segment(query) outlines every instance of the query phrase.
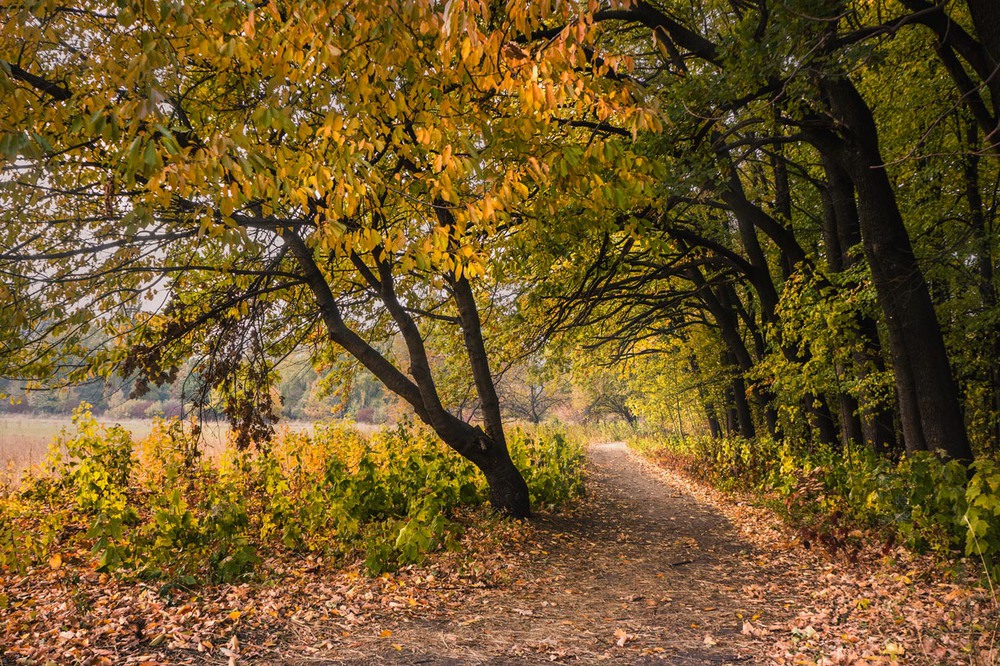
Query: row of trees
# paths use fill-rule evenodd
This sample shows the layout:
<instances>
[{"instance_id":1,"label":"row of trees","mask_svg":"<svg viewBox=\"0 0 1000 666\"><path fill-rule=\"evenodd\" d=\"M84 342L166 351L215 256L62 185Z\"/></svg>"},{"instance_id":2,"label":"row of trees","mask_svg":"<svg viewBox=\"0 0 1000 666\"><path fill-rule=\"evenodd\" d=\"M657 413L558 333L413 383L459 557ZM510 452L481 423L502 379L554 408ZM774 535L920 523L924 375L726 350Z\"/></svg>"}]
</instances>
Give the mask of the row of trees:
<instances>
[{"instance_id":1,"label":"row of trees","mask_svg":"<svg viewBox=\"0 0 1000 666\"><path fill-rule=\"evenodd\" d=\"M555 276L550 294L562 307L562 325L600 327L591 342L612 344L621 357L662 350L674 358L675 374L690 373L713 433L726 429L746 437L793 435L833 445L852 442L886 451L931 449L967 462L973 458L968 432L984 450L998 446L997 311L995 278L996 120L990 81L999 59L990 47L998 17L987 6L907 3L748 3L721 9L707 2L683 10L639 2L617 11L595 12L594 21L613 25L600 33L602 41L634 47L646 94L659 99L667 120L664 131L639 140L639 147L660 166L656 193L621 217L622 228L580 228L587 245L556 248L554 255L571 252L588 259L567 267L578 288L566 296L566 275ZM664 351L664 336L677 343Z\"/></svg>"},{"instance_id":2,"label":"row of trees","mask_svg":"<svg viewBox=\"0 0 1000 666\"><path fill-rule=\"evenodd\" d=\"M630 403L638 394L613 367L574 368L566 362L529 358L499 369L495 376L501 411L506 421L536 425L552 420L574 424L619 421L635 424L637 418ZM87 403L94 414L112 418L148 419L153 417L215 419L222 415L222 406L214 399L203 405L192 402L190 396L198 381L188 368L182 368L176 381L148 387L139 395L134 392L135 387L126 381L91 381L80 385L55 382L28 390L23 382L0 380L0 394L9 398L0 404L0 414L69 417L82 401ZM331 419L346 419L363 424L393 424L409 414L406 404L387 392L379 381L367 372L336 373L317 369L306 352L297 352L275 369L280 377L272 389L276 396L276 410L282 421L323 421ZM477 403L468 400L456 410L462 420L476 420ZM455 395L468 395L467 382L460 382L449 390ZM440 372L448 360L438 358L433 365Z\"/></svg>"},{"instance_id":3,"label":"row of trees","mask_svg":"<svg viewBox=\"0 0 1000 666\"><path fill-rule=\"evenodd\" d=\"M989 0L934 4L921 0L854 2L723 0L683 3L665 0L403 3L283 1L199 5L121 1L107 3L15 3L5 8L0 46L0 151L6 156L0 188L0 276L4 375L36 378L122 374L152 384L170 383L188 362L199 379L199 399L219 398L245 444L266 435L275 415L275 368L296 349L311 348L317 364L362 366L487 476L494 506L515 515L529 514L527 488L507 454L495 372L553 339L627 366L633 386L670 380L670 394L698 401L711 431L869 445L885 452L930 449L963 461L1000 444L1000 343L995 268L1000 29ZM95 350L82 348L98 329L111 342ZM642 396L621 406L626 415L643 406Z\"/></svg>"}]
</instances>

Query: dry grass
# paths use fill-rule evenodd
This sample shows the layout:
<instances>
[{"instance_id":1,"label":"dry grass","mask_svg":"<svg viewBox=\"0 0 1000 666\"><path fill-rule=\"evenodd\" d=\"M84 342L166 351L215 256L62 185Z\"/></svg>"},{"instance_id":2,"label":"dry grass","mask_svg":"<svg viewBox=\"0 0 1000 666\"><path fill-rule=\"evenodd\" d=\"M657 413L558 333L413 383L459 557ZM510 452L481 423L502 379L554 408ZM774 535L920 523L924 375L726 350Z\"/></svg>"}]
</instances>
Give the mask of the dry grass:
<instances>
[{"instance_id":1,"label":"dry grass","mask_svg":"<svg viewBox=\"0 0 1000 666\"><path fill-rule=\"evenodd\" d=\"M69 416L54 416L50 417L15 415L1 415L0 420L0 477L17 478L22 471L42 463L53 440L65 431L72 432L73 426ZM229 435L229 427L224 423L205 423L202 427L202 450L209 455L216 454L224 448ZM97 417L103 425L119 424L131 432L135 440L141 439L150 433L153 421L146 419L120 419ZM296 431L308 431L312 429L312 423L290 421L281 423L278 427ZM365 435L380 427L357 424L357 428Z\"/></svg>"},{"instance_id":2,"label":"dry grass","mask_svg":"<svg viewBox=\"0 0 1000 666\"><path fill-rule=\"evenodd\" d=\"M0 416L0 466L17 473L21 470L40 464L44 459L51 443L65 430L72 430L72 424L69 416L40 417L16 415ZM147 420L114 420L107 423L120 423L138 437L143 437L150 432L151 422Z\"/></svg>"}]
</instances>

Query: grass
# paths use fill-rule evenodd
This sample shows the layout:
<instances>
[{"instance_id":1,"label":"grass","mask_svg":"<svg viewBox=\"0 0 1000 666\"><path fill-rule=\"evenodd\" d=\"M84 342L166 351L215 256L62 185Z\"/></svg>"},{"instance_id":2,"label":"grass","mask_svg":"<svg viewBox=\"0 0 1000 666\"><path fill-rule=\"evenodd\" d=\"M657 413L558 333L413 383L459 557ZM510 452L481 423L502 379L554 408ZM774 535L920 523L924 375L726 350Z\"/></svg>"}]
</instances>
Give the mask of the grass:
<instances>
[{"instance_id":1,"label":"grass","mask_svg":"<svg viewBox=\"0 0 1000 666\"><path fill-rule=\"evenodd\" d=\"M14 479L20 476L21 472L43 462L52 441L66 429L73 430L70 415L44 416L16 415L0 415L0 482L4 477ZM202 423L202 449L209 455L222 451L229 431L226 423ZM143 438L151 432L152 421L147 419L119 419L98 416L96 420L105 425L119 424L132 433L134 440ZM290 421L280 423L278 428L286 428L292 431L311 431L312 423ZM367 433L369 428L363 427L359 428Z\"/></svg>"},{"instance_id":2,"label":"grass","mask_svg":"<svg viewBox=\"0 0 1000 666\"><path fill-rule=\"evenodd\" d=\"M64 429L72 426L69 416L53 416L49 417L16 415L0 415L0 466L17 474L22 470L38 464L44 460L50 444ZM150 431L151 421L137 420L108 420L120 423L136 436L146 436Z\"/></svg>"}]
</instances>

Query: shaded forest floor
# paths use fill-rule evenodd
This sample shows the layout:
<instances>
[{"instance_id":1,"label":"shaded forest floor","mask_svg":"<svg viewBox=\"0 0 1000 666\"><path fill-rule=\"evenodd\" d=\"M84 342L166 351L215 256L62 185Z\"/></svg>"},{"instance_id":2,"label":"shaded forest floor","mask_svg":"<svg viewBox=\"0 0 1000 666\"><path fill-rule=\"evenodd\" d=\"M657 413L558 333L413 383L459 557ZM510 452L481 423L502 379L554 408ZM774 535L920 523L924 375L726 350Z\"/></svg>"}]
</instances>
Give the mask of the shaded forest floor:
<instances>
[{"instance_id":1,"label":"shaded forest floor","mask_svg":"<svg viewBox=\"0 0 1000 666\"><path fill-rule=\"evenodd\" d=\"M643 462L619 443L591 447L587 500L566 513L544 514L525 527L470 518L463 552L437 554L427 564L373 579L311 559L268 562L268 581L188 590L122 582L62 566L2 577L0 591L0 663L206 663L362 664L639 663L708 664L996 663L997 606L989 592L954 581L925 560L895 550L890 558L874 550L852 559L808 549L768 512L739 503Z\"/></svg>"}]
</instances>

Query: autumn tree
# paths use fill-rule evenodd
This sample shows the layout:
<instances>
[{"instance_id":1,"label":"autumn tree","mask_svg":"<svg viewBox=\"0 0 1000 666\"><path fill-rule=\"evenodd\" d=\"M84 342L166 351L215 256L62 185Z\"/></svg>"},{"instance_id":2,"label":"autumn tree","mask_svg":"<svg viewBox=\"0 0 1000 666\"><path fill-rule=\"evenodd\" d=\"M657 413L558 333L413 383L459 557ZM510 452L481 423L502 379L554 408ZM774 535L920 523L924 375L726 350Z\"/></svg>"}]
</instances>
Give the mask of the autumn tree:
<instances>
[{"instance_id":1,"label":"autumn tree","mask_svg":"<svg viewBox=\"0 0 1000 666\"><path fill-rule=\"evenodd\" d=\"M638 340L677 337L686 326L709 327L722 339L733 385L724 398L739 416L741 435L803 436L828 445L863 441L885 453L901 442L910 450L932 449L966 462L972 458L966 421L983 428L984 405L993 403L995 362L980 367L957 339L994 321L995 212L980 204L996 195L996 187L982 179L981 168L996 170L991 141L981 142L994 126L988 66L993 29L980 5L916 3L708 3L688 4L638 1L618 7L593 6L591 16L597 47L634 56L636 77L648 95L661 99L664 132L640 137L650 161L658 164L656 196L631 201L611 218L578 226L586 240L563 251L576 255L573 263L562 264L554 251L538 273L551 275L549 304L575 301L577 314L568 317L626 353ZM976 266L976 292L959 299L944 286L967 270ZM965 184L953 187L955 162L962 164ZM917 114L911 106L914 91L926 102ZM899 439L893 431L893 411L900 421ZM885 365L891 366L891 384L884 384ZM955 229L955 215L971 232Z\"/></svg>"},{"instance_id":2,"label":"autumn tree","mask_svg":"<svg viewBox=\"0 0 1000 666\"><path fill-rule=\"evenodd\" d=\"M19 3L4 8L0 74L6 109L1 122L3 235L5 374L45 378L83 337L99 327L113 342L72 369L78 377L117 370L155 384L170 380L186 358L196 355L203 400L210 391L222 396L241 445L266 436L271 422L275 363L302 343L337 346L352 356L398 396L452 448L475 463L488 478L493 506L516 516L529 514L527 487L507 454L499 404L477 299L489 252L530 215L523 204L552 169L569 183L586 163L605 158L596 130L613 113L617 125L641 130L654 121L627 89L604 76L578 77L577 71L610 71L616 63L595 60L580 29L566 30L531 52L517 43L546 20L575 21L568 8L543 3L496 12L485 2L436 3L421 0L399 4L287 2L209 5L83 2L71 7ZM475 387L482 427L464 421L444 407L432 372L426 337L430 323L447 325L462 342L464 363ZM406 352L396 358L388 338L399 335Z\"/></svg>"}]
</instances>

